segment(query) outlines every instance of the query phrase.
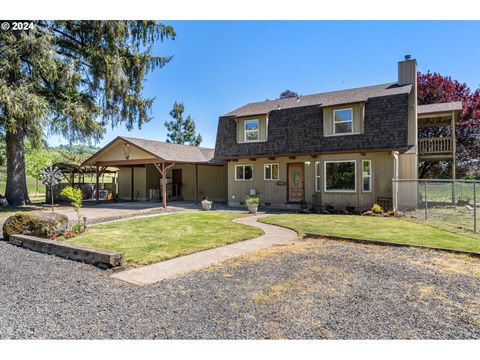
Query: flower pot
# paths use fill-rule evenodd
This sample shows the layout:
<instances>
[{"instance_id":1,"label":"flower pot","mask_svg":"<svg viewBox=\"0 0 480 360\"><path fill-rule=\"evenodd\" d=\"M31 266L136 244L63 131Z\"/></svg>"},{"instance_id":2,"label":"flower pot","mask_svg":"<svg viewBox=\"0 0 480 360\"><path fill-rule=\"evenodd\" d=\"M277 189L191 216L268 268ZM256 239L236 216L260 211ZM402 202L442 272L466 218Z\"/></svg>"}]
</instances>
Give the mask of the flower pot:
<instances>
[{"instance_id":1,"label":"flower pot","mask_svg":"<svg viewBox=\"0 0 480 360\"><path fill-rule=\"evenodd\" d=\"M205 211L211 210L212 202L213 201L204 200L200 203L202 203L202 206L203 210L207 210Z\"/></svg>"},{"instance_id":2,"label":"flower pot","mask_svg":"<svg viewBox=\"0 0 480 360\"><path fill-rule=\"evenodd\" d=\"M253 214L256 214L258 209L258 204L249 204L248 206L247 204L248 211Z\"/></svg>"}]
</instances>

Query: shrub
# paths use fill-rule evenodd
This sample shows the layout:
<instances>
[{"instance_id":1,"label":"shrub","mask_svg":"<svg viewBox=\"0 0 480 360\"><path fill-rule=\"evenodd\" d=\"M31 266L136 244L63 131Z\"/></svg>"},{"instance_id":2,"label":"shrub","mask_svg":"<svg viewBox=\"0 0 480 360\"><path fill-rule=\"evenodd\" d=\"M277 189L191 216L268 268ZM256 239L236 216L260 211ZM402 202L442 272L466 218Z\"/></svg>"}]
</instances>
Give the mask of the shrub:
<instances>
[{"instance_id":1,"label":"shrub","mask_svg":"<svg viewBox=\"0 0 480 360\"><path fill-rule=\"evenodd\" d=\"M72 226L72 231L77 233L81 233L82 231L83 230L81 225L80 224L76 224Z\"/></svg>"},{"instance_id":2,"label":"shrub","mask_svg":"<svg viewBox=\"0 0 480 360\"><path fill-rule=\"evenodd\" d=\"M247 197L245 200L245 204L247 205L260 204L260 198L258 197Z\"/></svg>"},{"instance_id":3,"label":"shrub","mask_svg":"<svg viewBox=\"0 0 480 360\"><path fill-rule=\"evenodd\" d=\"M375 203L372 207L371 210L374 214L382 214L383 212L383 211L382 207L378 204Z\"/></svg>"},{"instance_id":4,"label":"shrub","mask_svg":"<svg viewBox=\"0 0 480 360\"><path fill-rule=\"evenodd\" d=\"M389 216L395 216L396 214L395 210L388 210L387 213Z\"/></svg>"},{"instance_id":5,"label":"shrub","mask_svg":"<svg viewBox=\"0 0 480 360\"><path fill-rule=\"evenodd\" d=\"M67 187L63 189L60 195L67 197L71 202L70 203L74 209L77 214L78 220L77 224L81 227L81 219L80 210L82 206L82 194L81 190L70 186L67 186Z\"/></svg>"}]
</instances>

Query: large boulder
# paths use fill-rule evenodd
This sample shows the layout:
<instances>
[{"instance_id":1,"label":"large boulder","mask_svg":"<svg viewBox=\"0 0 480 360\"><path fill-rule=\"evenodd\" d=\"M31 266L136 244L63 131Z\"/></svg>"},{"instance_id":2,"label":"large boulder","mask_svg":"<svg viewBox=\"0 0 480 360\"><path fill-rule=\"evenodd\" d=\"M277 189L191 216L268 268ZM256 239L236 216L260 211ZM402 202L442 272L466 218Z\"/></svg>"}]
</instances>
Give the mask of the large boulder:
<instances>
[{"instance_id":1,"label":"large boulder","mask_svg":"<svg viewBox=\"0 0 480 360\"><path fill-rule=\"evenodd\" d=\"M46 238L61 235L66 231L68 224L68 218L67 216L55 213L40 211L33 211L29 212L18 212L8 218L3 225L3 237L8 242L10 235L18 234L29 235Z\"/></svg>"}]
</instances>

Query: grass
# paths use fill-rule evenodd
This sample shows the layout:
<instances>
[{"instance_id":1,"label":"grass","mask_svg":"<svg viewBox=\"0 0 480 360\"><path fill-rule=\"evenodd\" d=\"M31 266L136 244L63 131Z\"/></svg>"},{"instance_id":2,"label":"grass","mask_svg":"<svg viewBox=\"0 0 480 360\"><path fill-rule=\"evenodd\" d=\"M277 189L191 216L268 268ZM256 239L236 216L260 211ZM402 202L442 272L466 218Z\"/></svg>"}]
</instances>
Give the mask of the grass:
<instances>
[{"instance_id":1,"label":"grass","mask_svg":"<svg viewBox=\"0 0 480 360\"><path fill-rule=\"evenodd\" d=\"M186 212L120 221L107 224L92 226L83 234L67 241L72 244L113 251L122 252L127 262L138 264L148 264L221 246L259 236L263 234L260 229L232 222L233 219L243 216L235 213L223 212L210 212L186 211Z\"/></svg>"},{"instance_id":2,"label":"grass","mask_svg":"<svg viewBox=\"0 0 480 360\"><path fill-rule=\"evenodd\" d=\"M29 194L35 194L36 190L36 182L35 178L27 175L26 178L27 186ZM4 194L5 193L6 183L6 174L1 174L0 177L0 194ZM45 185L43 185L39 180L39 194L45 194Z\"/></svg>"},{"instance_id":3,"label":"grass","mask_svg":"<svg viewBox=\"0 0 480 360\"><path fill-rule=\"evenodd\" d=\"M296 230L301 235L308 233L315 233L368 239L398 243L467 251L480 252L480 239L471 234L450 231L423 223L399 218L387 217L374 217L349 215L285 214L262 218L258 221L286 227Z\"/></svg>"}]
</instances>

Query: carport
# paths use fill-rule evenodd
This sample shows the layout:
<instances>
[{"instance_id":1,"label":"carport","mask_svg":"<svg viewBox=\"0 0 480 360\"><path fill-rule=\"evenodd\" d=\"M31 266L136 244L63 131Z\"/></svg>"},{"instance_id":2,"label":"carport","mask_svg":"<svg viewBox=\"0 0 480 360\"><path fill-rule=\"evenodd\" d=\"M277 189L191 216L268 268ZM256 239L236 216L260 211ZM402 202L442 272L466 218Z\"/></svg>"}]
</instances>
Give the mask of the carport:
<instances>
[{"instance_id":1,"label":"carport","mask_svg":"<svg viewBox=\"0 0 480 360\"><path fill-rule=\"evenodd\" d=\"M180 200L188 200L198 202L200 195L205 196L212 194L215 201L226 201L227 171L223 162L214 159L214 149L176 144L164 142L119 136L84 162L81 166L93 166L95 170L97 187L99 183L99 178L105 169L118 168L118 177L119 195L122 200L139 201L155 199L158 191L161 198L163 207L167 207L167 198L176 196ZM187 177L182 177L182 173L187 173ZM185 191L189 198L185 199ZM199 190L200 183L203 188ZM99 200L97 191L97 201Z\"/></svg>"}]
</instances>

